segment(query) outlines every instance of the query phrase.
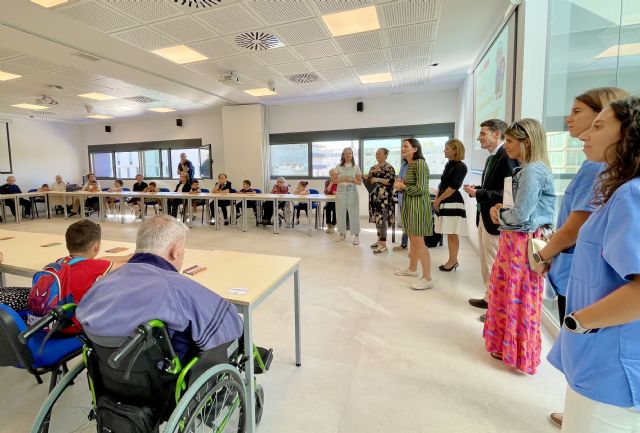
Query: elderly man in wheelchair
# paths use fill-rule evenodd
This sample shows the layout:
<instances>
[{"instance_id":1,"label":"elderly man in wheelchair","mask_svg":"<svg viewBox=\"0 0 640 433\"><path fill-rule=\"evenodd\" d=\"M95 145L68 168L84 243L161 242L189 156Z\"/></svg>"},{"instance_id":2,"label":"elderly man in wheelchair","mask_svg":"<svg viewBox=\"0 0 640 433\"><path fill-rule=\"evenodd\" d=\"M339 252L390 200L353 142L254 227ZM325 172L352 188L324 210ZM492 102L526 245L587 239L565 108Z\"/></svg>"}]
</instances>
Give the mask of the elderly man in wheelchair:
<instances>
[{"instance_id":1,"label":"elderly man in wheelchair","mask_svg":"<svg viewBox=\"0 0 640 433\"><path fill-rule=\"evenodd\" d=\"M244 432L247 406L244 382L241 375L248 357L242 352L242 322L234 306L200 284L178 273L182 266L187 229L183 224L168 216L161 215L146 220L139 229L136 241L136 254L122 268L98 280L76 308L75 316L84 329L83 361L69 371L52 391L37 416L31 432L50 433L74 431L107 433ZM78 417L84 416L83 425L69 425L70 416L58 407L64 396L86 367L91 404ZM60 328L71 315L72 306L60 306L20 336L24 340L53 321ZM267 371L272 358L272 351L255 347L253 353L256 373ZM256 396L256 421L260 420L264 399L262 388L257 386Z\"/></svg>"}]
</instances>

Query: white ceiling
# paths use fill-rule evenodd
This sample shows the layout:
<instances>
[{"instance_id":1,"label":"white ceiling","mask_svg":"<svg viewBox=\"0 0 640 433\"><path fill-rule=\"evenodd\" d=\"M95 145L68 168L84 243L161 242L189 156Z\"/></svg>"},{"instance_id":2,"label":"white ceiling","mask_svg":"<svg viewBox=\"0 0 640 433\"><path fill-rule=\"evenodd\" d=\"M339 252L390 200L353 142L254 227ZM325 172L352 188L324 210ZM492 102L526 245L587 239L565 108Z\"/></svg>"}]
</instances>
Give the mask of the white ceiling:
<instances>
[{"instance_id":1,"label":"white ceiling","mask_svg":"<svg viewBox=\"0 0 640 433\"><path fill-rule=\"evenodd\" d=\"M221 104L248 103L279 104L308 99L363 97L388 93L423 91L442 86L457 86L502 18L509 4L508 0L296 0L221 0L221 5L204 9L189 8L169 0L70 0L57 8L45 9L26 0L0 0L0 70L23 75L22 79L0 82L0 112L25 114L9 105L22 102L35 103L35 98L46 94L59 102L46 117L69 121L87 121L85 104L90 104L94 113L123 117L138 115L159 115L146 110L151 107L166 106L185 112ZM334 38L329 34L321 15L371 5L376 5L381 30ZM184 43L211 59L181 66L151 54L151 50ZM274 34L285 46L258 52L242 49L233 42L237 35L247 31L259 31ZM358 75L391 72L393 82L361 85ZM269 81L274 84L278 95L258 98L247 95L242 90L268 86ZM98 92L116 96L116 100L100 102L79 98L78 93ZM294 84L289 77L304 72L317 74L318 81L306 84ZM235 86L220 84L219 78L230 71L236 73L241 81ZM158 100L148 105L123 98L144 96ZM93 62L73 55L78 52L88 53L101 59ZM51 85L64 86L63 90L47 87Z\"/></svg>"}]
</instances>

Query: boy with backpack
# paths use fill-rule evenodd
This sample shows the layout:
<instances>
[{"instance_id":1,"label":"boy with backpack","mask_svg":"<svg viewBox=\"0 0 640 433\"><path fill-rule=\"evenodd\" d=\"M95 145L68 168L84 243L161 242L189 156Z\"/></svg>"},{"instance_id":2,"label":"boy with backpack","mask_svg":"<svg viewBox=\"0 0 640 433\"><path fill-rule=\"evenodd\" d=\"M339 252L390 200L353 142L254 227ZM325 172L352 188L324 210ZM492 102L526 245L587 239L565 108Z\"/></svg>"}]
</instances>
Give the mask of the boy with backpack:
<instances>
[{"instance_id":1,"label":"boy with backpack","mask_svg":"<svg viewBox=\"0 0 640 433\"><path fill-rule=\"evenodd\" d=\"M59 304L73 303L77 304L93 285L97 279L125 264L131 256L115 256L99 258L95 258L100 251L101 227L97 224L88 220L81 220L69 226L65 234L66 246L70 255L46 266L43 270L36 273L33 278L33 284L31 288L21 288L20 293L13 291L12 296L12 308L19 312L27 310L28 315L28 323L32 324ZM79 333L81 329L74 318L74 326L64 329L66 333ZM3 297L0 293L0 304Z\"/></svg>"}]
</instances>

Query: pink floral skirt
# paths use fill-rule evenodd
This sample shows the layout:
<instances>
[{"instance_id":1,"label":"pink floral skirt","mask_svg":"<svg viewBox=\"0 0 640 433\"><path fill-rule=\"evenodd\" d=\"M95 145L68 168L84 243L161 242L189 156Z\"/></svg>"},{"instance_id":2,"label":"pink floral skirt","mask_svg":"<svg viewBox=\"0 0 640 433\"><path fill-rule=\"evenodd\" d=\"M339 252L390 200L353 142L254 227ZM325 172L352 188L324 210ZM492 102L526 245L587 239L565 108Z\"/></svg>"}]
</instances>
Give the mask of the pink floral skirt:
<instances>
[{"instance_id":1,"label":"pink floral skirt","mask_svg":"<svg viewBox=\"0 0 640 433\"><path fill-rule=\"evenodd\" d=\"M530 269L528 262L527 246L529 234L511 231L501 231L497 255L491 271L488 307L483 334L487 351L501 353L505 364L517 368L526 374L535 374L540 361L541 349L541 341L540 324L544 285L543 277ZM535 238L541 237L540 230L533 234Z\"/></svg>"}]
</instances>

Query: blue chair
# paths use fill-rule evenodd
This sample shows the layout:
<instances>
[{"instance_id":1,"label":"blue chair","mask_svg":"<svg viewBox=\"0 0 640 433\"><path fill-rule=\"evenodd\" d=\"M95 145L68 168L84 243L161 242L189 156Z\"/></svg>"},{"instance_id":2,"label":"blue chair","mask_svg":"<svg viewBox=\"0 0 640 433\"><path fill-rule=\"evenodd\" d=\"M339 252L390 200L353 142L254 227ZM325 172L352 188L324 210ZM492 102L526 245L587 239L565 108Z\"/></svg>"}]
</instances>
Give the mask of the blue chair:
<instances>
[{"instance_id":1,"label":"blue chair","mask_svg":"<svg viewBox=\"0 0 640 433\"><path fill-rule=\"evenodd\" d=\"M49 392L55 387L58 378L68 371L67 362L74 358L82 353L82 341L76 337L61 337L53 336L42 346L46 334L42 332L35 335L24 344L18 342L18 335L28 328L21 316L15 311L4 304L0 304L0 366L9 366L27 370L30 374L34 375L39 384L43 383L41 376L47 373L51 373Z\"/></svg>"},{"instance_id":2,"label":"blue chair","mask_svg":"<svg viewBox=\"0 0 640 433\"><path fill-rule=\"evenodd\" d=\"M39 218L38 208L37 207L37 203L45 203L45 199L42 197L30 197L32 211L34 211L37 218ZM33 192L37 192L37 188L33 188L28 190L29 193Z\"/></svg>"}]
</instances>

